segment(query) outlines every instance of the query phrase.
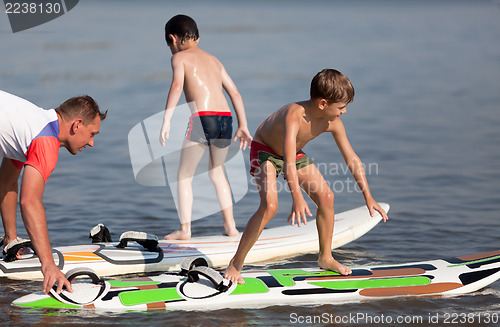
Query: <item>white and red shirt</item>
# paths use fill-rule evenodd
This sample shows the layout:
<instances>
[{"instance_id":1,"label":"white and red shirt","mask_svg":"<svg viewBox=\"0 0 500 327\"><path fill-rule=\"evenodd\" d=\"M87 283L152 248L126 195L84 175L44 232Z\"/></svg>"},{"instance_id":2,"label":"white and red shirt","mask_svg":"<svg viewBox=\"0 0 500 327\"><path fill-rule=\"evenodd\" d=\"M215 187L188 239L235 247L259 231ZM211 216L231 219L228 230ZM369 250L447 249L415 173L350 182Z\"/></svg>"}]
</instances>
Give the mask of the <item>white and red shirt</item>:
<instances>
[{"instance_id":1,"label":"white and red shirt","mask_svg":"<svg viewBox=\"0 0 500 327\"><path fill-rule=\"evenodd\" d=\"M60 144L58 136L59 132L59 126L57 113L54 109L46 110L39 107L28 101L16 96L0 90L0 157L5 157L11 159L15 166L20 169L25 165L29 165L38 170L46 181L55 167L57 162Z\"/></svg>"}]
</instances>

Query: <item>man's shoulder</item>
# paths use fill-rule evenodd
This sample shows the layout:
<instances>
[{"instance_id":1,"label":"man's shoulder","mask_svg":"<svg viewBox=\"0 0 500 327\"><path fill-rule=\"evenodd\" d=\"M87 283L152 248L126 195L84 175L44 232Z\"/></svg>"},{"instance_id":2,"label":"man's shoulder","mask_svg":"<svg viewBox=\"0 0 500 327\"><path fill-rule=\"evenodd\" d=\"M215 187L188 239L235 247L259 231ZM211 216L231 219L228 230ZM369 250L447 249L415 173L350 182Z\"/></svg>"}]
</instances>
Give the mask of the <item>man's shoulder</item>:
<instances>
[{"instance_id":1,"label":"man's shoulder","mask_svg":"<svg viewBox=\"0 0 500 327\"><path fill-rule=\"evenodd\" d=\"M30 101L13 94L0 90L0 102L3 108L10 110L44 110Z\"/></svg>"}]
</instances>

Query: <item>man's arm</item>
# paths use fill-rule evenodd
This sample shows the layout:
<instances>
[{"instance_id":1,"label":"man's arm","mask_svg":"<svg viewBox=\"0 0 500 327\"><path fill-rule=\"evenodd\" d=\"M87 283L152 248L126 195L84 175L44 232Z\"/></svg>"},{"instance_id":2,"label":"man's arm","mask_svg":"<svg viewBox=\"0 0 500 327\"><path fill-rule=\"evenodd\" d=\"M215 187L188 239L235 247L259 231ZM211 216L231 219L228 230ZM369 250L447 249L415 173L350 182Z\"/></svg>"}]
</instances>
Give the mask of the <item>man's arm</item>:
<instances>
[{"instance_id":1,"label":"man's arm","mask_svg":"<svg viewBox=\"0 0 500 327\"><path fill-rule=\"evenodd\" d=\"M388 219L386 212L378 204L373 198L370 191L362 162L354 151L347 137L344 126L339 117L333 123L333 127L332 134L337 145L344 159L364 197L371 216L373 216L373 209L379 212L383 218L384 222Z\"/></svg>"},{"instance_id":2,"label":"man's arm","mask_svg":"<svg viewBox=\"0 0 500 327\"><path fill-rule=\"evenodd\" d=\"M242 98L237 88L223 66L222 65L221 73L222 83L223 87L229 96L233 105L237 117L238 123L238 129L235 134L233 141L234 142L239 136L240 140L240 149L245 150L248 144L253 140L247 126L246 116L243 103Z\"/></svg>"},{"instance_id":3,"label":"man's arm","mask_svg":"<svg viewBox=\"0 0 500 327\"><path fill-rule=\"evenodd\" d=\"M21 170L14 165L11 159L3 158L1 162L0 171L0 209L6 240L4 240L5 244L6 245L17 237L17 231L16 216L18 193L18 180ZM21 260L21 256L18 251L16 258Z\"/></svg>"},{"instance_id":4,"label":"man's arm","mask_svg":"<svg viewBox=\"0 0 500 327\"><path fill-rule=\"evenodd\" d=\"M171 63L173 72L172 81L168 96L164 115L163 122L160 134L160 142L163 147L165 144L165 140L169 138L170 124L171 119L173 115L175 108L181 96L183 91L184 81L184 65L179 55L173 55L171 61Z\"/></svg>"},{"instance_id":5,"label":"man's arm","mask_svg":"<svg viewBox=\"0 0 500 327\"><path fill-rule=\"evenodd\" d=\"M52 253L47 227L45 210L43 206L42 200L45 184L45 182L40 172L31 166L25 165L24 171L21 184L20 199L21 212L25 227L42 266L42 272L44 276L43 291L47 294L54 284L57 283L57 291L61 292L64 286L72 293L71 284L55 264Z\"/></svg>"},{"instance_id":6,"label":"man's arm","mask_svg":"<svg viewBox=\"0 0 500 327\"><path fill-rule=\"evenodd\" d=\"M293 226L296 218L299 227L301 224L301 218L305 225L307 221L306 215L312 216L312 215L304 198L299 184L296 166L296 140L299 128L299 124L296 112L292 111L287 113L285 117L284 128L284 138L283 142L284 160L284 173L291 193L293 202L292 205L292 210L287 221L290 221Z\"/></svg>"}]
</instances>

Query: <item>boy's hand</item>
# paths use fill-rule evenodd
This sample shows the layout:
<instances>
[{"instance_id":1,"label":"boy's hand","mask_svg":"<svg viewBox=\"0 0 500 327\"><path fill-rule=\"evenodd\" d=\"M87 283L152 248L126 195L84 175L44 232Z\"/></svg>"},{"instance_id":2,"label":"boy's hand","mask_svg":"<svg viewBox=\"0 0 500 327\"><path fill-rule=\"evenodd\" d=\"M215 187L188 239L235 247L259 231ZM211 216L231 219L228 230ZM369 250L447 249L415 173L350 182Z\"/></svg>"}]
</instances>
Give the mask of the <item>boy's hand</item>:
<instances>
[{"instance_id":1,"label":"boy's hand","mask_svg":"<svg viewBox=\"0 0 500 327\"><path fill-rule=\"evenodd\" d=\"M238 137L239 139L240 137L240 147L239 145L240 150L245 150L247 146L250 147L250 144L253 138L252 137L247 127L240 127L236 132L232 142L236 142Z\"/></svg>"},{"instance_id":2,"label":"boy's hand","mask_svg":"<svg viewBox=\"0 0 500 327\"><path fill-rule=\"evenodd\" d=\"M169 138L170 122L168 122L164 121L161 128L160 136L159 140L162 147L165 145L165 141Z\"/></svg>"},{"instance_id":3,"label":"boy's hand","mask_svg":"<svg viewBox=\"0 0 500 327\"><path fill-rule=\"evenodd\" d=\"M383 208L381 208L379 204L373 199L368 199L366 202L366 204L369 210L371 218L374 214L374 210L378 211L382 217L384 222L385 222L389 219L388 218L387 214Z\"/></svg>"},{"instance_id":4,"label":"boy's hand","mask_svg":"<svg viewBox=\"0 0 500 327\"><path fill-rule=\"evenodd\" d=\"M292 209L287 221L290 222L291 220L291 225L293 226L295 222L296 217L297 219L297 223L299 228L301 225L301 218L303 222L303 223L307 225L307 219L306 215L312 217L312 215L305 200L302 198L297 200L293 200Z\"/></svg>"}]
</instances>

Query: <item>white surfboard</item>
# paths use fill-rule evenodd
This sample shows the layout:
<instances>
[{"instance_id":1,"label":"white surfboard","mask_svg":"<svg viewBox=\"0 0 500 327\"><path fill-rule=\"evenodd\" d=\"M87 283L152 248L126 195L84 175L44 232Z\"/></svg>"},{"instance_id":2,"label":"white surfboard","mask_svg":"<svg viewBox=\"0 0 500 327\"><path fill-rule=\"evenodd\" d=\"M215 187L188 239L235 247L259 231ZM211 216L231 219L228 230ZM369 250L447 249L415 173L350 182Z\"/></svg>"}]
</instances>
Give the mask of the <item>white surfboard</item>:
<instances>
[{"instance_id":1,"label":"white surfboard","mask_svg":"<svg viewBox=\"0 0 500 327\"><path fill-rule=\"evenodd\" d=\"M93 309L111 311L184 310L212 310L228 308L258 308L277 305L316 305L332 303L355 302L407 296L450 296L474 292L491 284L500 278L500 251L451 258L391 265L357 267L352 269L352 275L342 276L334 272L311 268L259 270L242 272L245 284L234 284L222 278L222 274L207 267L187 265L183 271L155 276L129 279L104 281L94 274L88 274L92 279L92 283L79 280L72 284L74 292L62 291L60 295L52 291L50 296L40 292L24 296L11 303L15 306L29 308L58 308ZM80 275L86 274L80 271Z\"/></svg>"},{"instance_id":2,"label":"white surfboard","mask_svg":"<svg viewBox=\"0 0 500 327\"><path fill-rule=\"evenodd\" d=\"M210 267L225 267L236 251L241 235L237 237L215 236L194 237L190 240L184 241L174 241L160 240L156 250L150 251L135 242L129 242L125 248L117 248L118 242L88 244L53 248L55 264L64 272L80 267L90 268L100 276L111 276L124 274L150 272L161 272L177 270L182 259L189 257L201 257L206 259ZM315 220L309 220L307 224L300 227L290 225L266 229L262 232L261 236L249 253L245 261L248 264L304 254L318 251L319 246ZM334 235L332 245L332 249L342 246L360 237L377 225L382 218L377 212L371 217L367 208L364 206L335 215ZM0 277L6 277L18 279L28 279L43 278L40 269L40 263L35 254L23 255L23 260L8 262L0 261ZM380 202L381 207L387 212L391 206Z\"/></svg>"}]
</instances>

